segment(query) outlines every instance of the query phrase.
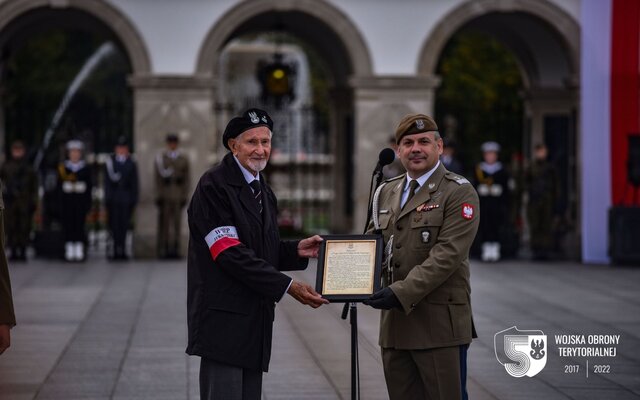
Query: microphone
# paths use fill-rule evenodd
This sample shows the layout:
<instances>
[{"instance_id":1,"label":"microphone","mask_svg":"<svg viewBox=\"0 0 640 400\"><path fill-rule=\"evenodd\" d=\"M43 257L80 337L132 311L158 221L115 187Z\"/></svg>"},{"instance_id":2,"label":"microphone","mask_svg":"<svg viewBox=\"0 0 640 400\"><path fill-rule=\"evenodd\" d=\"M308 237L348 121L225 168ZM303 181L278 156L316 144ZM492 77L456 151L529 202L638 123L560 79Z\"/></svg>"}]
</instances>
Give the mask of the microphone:
<instances>
[{"instance_id":1,"label":"microphone","mask_svg":"<svg viewBox=\"0 0 640 400\"><path fill-rule=\"evenodd\" d=\"M375 171L380 171L386 165L390 164L394 161L395 157L395 152L390 148L385 148L379 153L379 157L377 165L375 169Z\"/></svg>"}]
</instances>

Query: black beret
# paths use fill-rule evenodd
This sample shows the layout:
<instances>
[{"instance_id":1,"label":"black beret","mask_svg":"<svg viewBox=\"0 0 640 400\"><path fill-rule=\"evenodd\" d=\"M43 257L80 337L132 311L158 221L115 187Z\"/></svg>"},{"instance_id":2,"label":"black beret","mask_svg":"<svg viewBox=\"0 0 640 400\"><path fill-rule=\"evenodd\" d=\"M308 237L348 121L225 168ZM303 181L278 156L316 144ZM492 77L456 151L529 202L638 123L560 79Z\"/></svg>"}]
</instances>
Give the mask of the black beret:
<instances>
[{"instance_id":1,"label":"black beret","mask_svg":"<svg viewBox=\"0 0 640 400\"><path fill-rule=\"evenodd\" d=\"M268 127L272 132L273 122L267 112L263 110L253 108L246 111L239 117L235 117L228 122L223 135L223 144L229 151L228 140L237 137L242 133L250 129L262 126Z\"/></svg>"},{"instance_id":2,"label":"black beret","mask_svg":"<svg viewBox=\"0 0 640 400\"><path fill-rule=\"evenodd\" d=\"M179 140L177 134L173 133L168 133L166 137L166 142L178 142Z\"/></svg>"}]
</instances>

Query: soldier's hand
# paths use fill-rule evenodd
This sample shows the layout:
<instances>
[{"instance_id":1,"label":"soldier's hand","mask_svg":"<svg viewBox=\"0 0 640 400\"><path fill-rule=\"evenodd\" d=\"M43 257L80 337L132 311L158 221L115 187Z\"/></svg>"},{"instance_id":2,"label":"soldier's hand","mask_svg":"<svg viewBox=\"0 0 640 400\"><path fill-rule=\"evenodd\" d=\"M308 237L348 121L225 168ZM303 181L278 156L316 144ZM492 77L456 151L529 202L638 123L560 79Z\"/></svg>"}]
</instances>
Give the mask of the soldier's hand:
<instances>
[{"instance_id":1,"label":"soldier's hand","mask_svg":"<svg viewBox=\"0 0 640 400\"><path fill-rule=\"evenodd\" d=\"M5 324L0 324L0 354L2 354L10 345L10 326Z\"/></svg>"},{"instance_id":2,"label":"soldier's hand","mask_svg":"<svg viewBox=\"0 0 640 400\"><path fill-rule=\"evenodd\" d=\"M317 258L318 256L320 245L323 240L319 235L314 235L314 236L304 239L300 241L297 248L299 257L310 258Z\"/></svg>"},{"instance_id":3,"label":"soldier's hand","mask_svg":"<svg viewBox=\"0 0 640 400\"><path fill-rule=\"evenodd\" d=\"M320 296L310 285L298 282L294 280L290 286L288 293L293 297L299 302L303 304L311 306L313 308L317 308L323 304L327 304L330 302Z\"/></svg>"},{"instance_id":4,"label":"soldier's hand","mask_svg":"<svg viewBox=\"0 0 640 400\"><path fill-rule=\"evenodd\" d=\"M403 308L399 300L393 291L393 290L388 287L386 287L374 293L369 299L362 302L365 304L377 309L383 309L388 310L394 308Z\"/></svg>"}]
</instances>

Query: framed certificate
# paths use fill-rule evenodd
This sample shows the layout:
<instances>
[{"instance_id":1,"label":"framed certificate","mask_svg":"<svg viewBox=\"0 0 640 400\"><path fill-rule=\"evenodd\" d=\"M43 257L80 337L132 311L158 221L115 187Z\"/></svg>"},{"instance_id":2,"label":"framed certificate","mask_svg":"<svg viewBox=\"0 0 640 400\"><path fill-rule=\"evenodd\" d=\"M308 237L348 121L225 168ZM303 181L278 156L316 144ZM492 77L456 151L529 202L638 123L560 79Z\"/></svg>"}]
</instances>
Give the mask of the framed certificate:
<instances>
[{"instance_id":1,"label":"framed certificate","mask_svg":"<svg viewBox=\"0 0 640 400\"><path fill-rule=\"evenodd\" d=\"M331 302L359 302L368 298L380 288L381 267L383 248L383 240L381 235L323 235L323 241L320 246L317 270L316 291Z\"/></svg>"}]
</instances>

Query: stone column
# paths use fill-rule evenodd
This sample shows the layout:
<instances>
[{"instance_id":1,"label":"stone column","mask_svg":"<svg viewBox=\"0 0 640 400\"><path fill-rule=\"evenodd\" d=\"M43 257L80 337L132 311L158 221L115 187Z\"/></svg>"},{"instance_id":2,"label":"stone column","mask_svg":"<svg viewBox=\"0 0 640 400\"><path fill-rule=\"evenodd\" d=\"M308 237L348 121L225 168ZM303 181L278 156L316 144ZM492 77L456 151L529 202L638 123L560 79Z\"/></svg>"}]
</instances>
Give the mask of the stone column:
<instances>
[{"instance_id":1,"label":"stone column","mask_svg":"<svg viewBox=\"0 0 640 400\"><path fill-rule=\"evenodd\" d=\"M352 156L349 155L348 143L352 128L353 112L353 94L351 88L347 87L337 87L331 90L332 103L330 120L331 126L331 151L334 156L334 164L332 173L334 197L331 210L331 224L330 231L333 233L346 233L351 232L352 219L353 215L349 213L350 202L348 197L350 188L349 174L353 171L349 171L349 160Z\"/></svg>"},{"instance_id":2,"label":"stone column","mask_svg":"<svg viewBox=\"0 0 640 400\"><path fill-rule=\"evenodd\" d=\"M386 147L389 139L394 133L399 120L405 115L411 113L425 113L433 116L435 91L439 83L439 78L434 76L427 77L377 77L355 78L351 81L354 90L355 111L354 188L354 196L355 208L353 224L353 232L359 233L364 225L368 206L369 184L371 180L371 174L377 163L379 152Z\"/></svg>"},{"instance_id":3,"label":"stone column","mask_svg":"<svg viewBox=\"0 0 640 400\"><path fill-rule=\"evenodd\" d=\"M216 134L213 113L214 82L209 76L132 76L129 81L134 91L134 133L135 157L138 163L140 182L140 201L135 213L135 226L133 238L133 253L136 258L156 257L157 221L157 209L154 203L154 159L157 153L165 147L165 137L168 132L176 132L180 139L180 148L190 160L190 189L187 197L190 198L193 190L203 172L209 167L213 152ZM181 254L186 255L188 232L185 206L182 227Z\"/></svg>"}]
</instances>

